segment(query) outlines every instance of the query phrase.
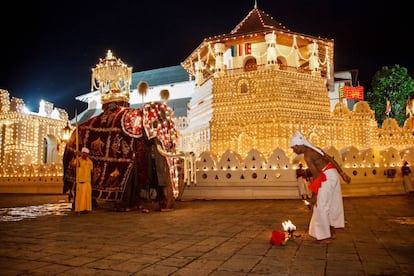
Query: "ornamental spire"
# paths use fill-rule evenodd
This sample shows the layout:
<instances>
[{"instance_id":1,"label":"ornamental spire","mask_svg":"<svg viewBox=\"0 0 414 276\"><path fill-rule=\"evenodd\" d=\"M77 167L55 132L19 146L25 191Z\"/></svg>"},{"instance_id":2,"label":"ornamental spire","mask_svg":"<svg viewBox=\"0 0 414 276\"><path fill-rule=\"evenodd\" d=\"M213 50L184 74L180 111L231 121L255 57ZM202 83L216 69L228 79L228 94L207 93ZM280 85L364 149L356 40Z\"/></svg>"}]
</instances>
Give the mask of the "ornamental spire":
<instances>
[{"instance_id":1,"label":"ornamental spire","mask_svg":"<svg viewBox=\"0 0 414 276\"><path fill-rule=\"evenodd\" d=\"M91 90L97 89L100 91L102 104L110 102L119 101L129 102L129 97L130 87L132 76L132 67L128 67L121 59L116 58L113 54L111 50L108 50L105 59L100 59L96 67L92 69L92 85Z\"/></svg>"}]
</instances>

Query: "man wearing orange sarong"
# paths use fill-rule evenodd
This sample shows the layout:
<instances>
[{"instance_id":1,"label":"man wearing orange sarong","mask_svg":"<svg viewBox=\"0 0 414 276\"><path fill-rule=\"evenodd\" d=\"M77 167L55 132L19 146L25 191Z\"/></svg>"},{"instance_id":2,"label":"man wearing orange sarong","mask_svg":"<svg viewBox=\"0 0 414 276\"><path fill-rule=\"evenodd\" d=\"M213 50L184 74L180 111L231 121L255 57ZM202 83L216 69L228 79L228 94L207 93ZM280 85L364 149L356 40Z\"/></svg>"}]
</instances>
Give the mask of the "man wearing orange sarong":
<instances>
[{"instance_id":1,"label":"man wearing orange sarong","mask_svg":"<svg viewBox=\"0 0 414 276\"><path fill-rule=\"evenodd\" d=\"M313 211L309 227L309 235L317 239L318 242L325 243L330 243L332 239L336 237L335 228L344 228L344 214L342 196L340 182L338 172L346 182L350 183L350 177L344 173L336 161L320 149L314 146L304 138L300 132L296 131L295 135L292 137L290 145L293 150L296 154L304 154L304 159L312 173L313 180L309 187L313 194L310 201L313 205Z\"/></svg>"},{"instance_id":2,"label":"man wearing orange sarong","mask_svg":"<svg viewBox=\"0 0 414 276\"><path fill-rule=\"evenodd\" d=\"M92 211L92 194L91 179L91 175L93 168L93 164L92 160L88 156L89 152L89 148L83 147L81 151L81 155L78 159L77 178L75 200L74 209L77 214L80 214L81 211L85 211L88 212Z\"/></svg>"}]
</instances>

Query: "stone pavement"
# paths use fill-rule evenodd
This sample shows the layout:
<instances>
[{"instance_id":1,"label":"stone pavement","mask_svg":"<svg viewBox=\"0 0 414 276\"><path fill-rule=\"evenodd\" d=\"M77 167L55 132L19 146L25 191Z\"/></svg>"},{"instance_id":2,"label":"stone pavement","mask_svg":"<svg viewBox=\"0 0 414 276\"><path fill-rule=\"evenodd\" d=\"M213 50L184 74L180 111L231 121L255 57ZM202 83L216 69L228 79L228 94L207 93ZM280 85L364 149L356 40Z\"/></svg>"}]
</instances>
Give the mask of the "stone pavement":
<instances>
[{"instance_id":1,"label":"stone pavement","mask_svg":"<svg viewBox=\"0 0 414 276\"><path fill-rule=\"evenodd\" d=\"M143 209L127 212L115 212L110 203L104 203L92 213L77 215L68 210L64 215L49 215L15 221L0 221L0 275L214 275L399 275L414 275L414 196L401 195L353 198L344 198L346 224L345 228L337 231L337 239L330 244L316 244L306 233L311 213L301 200L210 200L178 201L173 212L158 212L156 203L144 202L143 206L150 211L144 214ZM26 206L33 204L54 203L67 198L62 195L11 195L1 194L0 207L4 214L5 207ZM281 222L290 219L297 228L294 239L290 240L283 246L272 246L269 242L272 230L282 231Z\"/></svg>"}]
</instances>

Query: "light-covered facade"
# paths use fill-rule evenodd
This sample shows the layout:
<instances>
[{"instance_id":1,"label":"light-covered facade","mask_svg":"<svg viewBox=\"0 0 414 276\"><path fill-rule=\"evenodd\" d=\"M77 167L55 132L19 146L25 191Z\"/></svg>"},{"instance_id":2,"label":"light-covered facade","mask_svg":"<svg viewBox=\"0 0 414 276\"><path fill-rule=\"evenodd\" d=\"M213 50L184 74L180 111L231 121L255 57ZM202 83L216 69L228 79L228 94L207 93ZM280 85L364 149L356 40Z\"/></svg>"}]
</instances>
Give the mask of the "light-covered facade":
<instances>
[{"instance_id":1,"label":"light-covered facade","mask_svg":"<svg viewBox=\"0 0 414 276\"><path fill-rule=\"evenodd\" d=\"M44 101L40 101L39 110L37 113L26 110L23 99L15 98L10 98L9 92L5 90L0 90L0 126L1 130L0 141L0 157L3 171L11 167L36 164L61 164L64 147L62 147L63 130L67 124L68 120L68 115L66 111L60 108L54 108L52 103Z\"/></svg>"},{"instance_id":2,"label":"light-covered facade","mask_svg":"<svg viewBox=\"0 0 414 276\"><path fill-rule=\"evenodd\" d=\"M246 198L292 198L298 196L294 173L298 162L304 162L302 156L295 156L289 145L289 141L295 130L299 130L314 144L323 148L337 160L352 178L352 184L343 187L345 195L397 194L403 192L401 176L399 168L406 159L412 168L414 161L413 111L402 128L393 118L387 118L379 128L370 107L366 101L350 102L340 96L339 89L345 85L350 85L354 81L351 72L334 72L334 41L297 33L289 30L261 10L254 8L230 33L207 38L178 66L133 73L129 98L130 106L138 106L145 102L161 101L160 92L167 89L171 93L167 103L175 112L175 123L179 132L176 148L185 153L192 152L195 159L185 161L189 182L183 197ZM100 113L102 104L99 91L79 95L76 99L88 103L88 109L79 114L80 123ZM137 85L141 80L149 83L148 95L139 95ZM2 145L2 162L13 155L3 153L6 146ZM45 156L44 149L38 149L35 158ZM20 163L25 151L19 149L19 157ZM60 130L65 126L65 118L60 121ZM35 135L41 137L49 136L42 132ZM41 159L36 159L37 164L42 164ZM39 146L43 142L36 138ZM58 152L59 159L63 152Z\"/></svg>"},{"instance_id":3,"label":"light-covered facade","mask_svg":"<svg viewBox=\"0 0 414 276\"><path fill-rule=\"evenodd\" d=\"M23 99L11 97L7 90L0 89L0 192L25 193L55 193L62 190L56 188L61 184L63 172L62 164L62 160L65 144L63 137L65 128L70 130L68 123L68 115L66 111L60 108L55 108L52 103L45 101L40 102L38 112L31 112L26 109Z\"/></svg>"},{"instance_id":4,"label":"light-covered facade","mask_svg":"<svg viewBox=\"0 0 414 276\"><path fill-rule=\"evenodd\" d=\"M314 143L322 147L333 147L340 149L350 146L361 148L375 147L383 150L392 146L400 150L414 146L414 137L408 124L404 129L393 124L392 130L378 128L373 112L365 101L355 103L351 111L346 99L340 98L338 92L341 86L348 84L353 78L343 72L337 75L343 80L335 82L333 53L334 49L334 40L318 38L290 31L263 11L255 8L229 33L205 39L181 65L195 78L196 86L191 100L188 118L189 127L181 132L183 151L194 151L198 154L208 151L220 156L227 150L231 150L245 157L251 149L255 149L268 157L275 148L282 148L291 158L293 153L290 149L289 141L295 130L299 130ZM396 143L394 137L403 138L401 142Z\"/></svg>"}]
</instances>

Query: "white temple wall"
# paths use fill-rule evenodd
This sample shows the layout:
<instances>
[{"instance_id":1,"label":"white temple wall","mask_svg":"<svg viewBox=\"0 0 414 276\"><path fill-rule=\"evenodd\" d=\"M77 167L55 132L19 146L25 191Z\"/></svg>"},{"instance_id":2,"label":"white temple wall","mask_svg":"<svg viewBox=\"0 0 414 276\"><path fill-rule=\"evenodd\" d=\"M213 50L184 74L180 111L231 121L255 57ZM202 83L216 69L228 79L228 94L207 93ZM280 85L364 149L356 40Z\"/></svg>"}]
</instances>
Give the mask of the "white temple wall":
<instances>
[{"instance_id":1,"label":"white temple wall","mask_svg":"<svg viewBox=\"0 0 414 276\"><path fill-rule=\"evenodd\" d=\"M268 160L259 152L255 150L250 151L244 160L239 156L237 152L227 151L218 159L209 152L203 152L196 161L196 183L191 183L187 185L183 194L183 199L291 199L300 198L296 177L297 164L302 161L301 156L297 156L292 160L279 148L274 150ZM356 147L351 147L338 151L333 146L325 150L337 160L342 165L345 172L352 177L351 183L347 184L341 180L343 197L400 194L404 193L402 176L400 170L402 160L398 151L392 148L379 154L378 150L374 149L359 151Z\"/></svg>"}]
</instances>

